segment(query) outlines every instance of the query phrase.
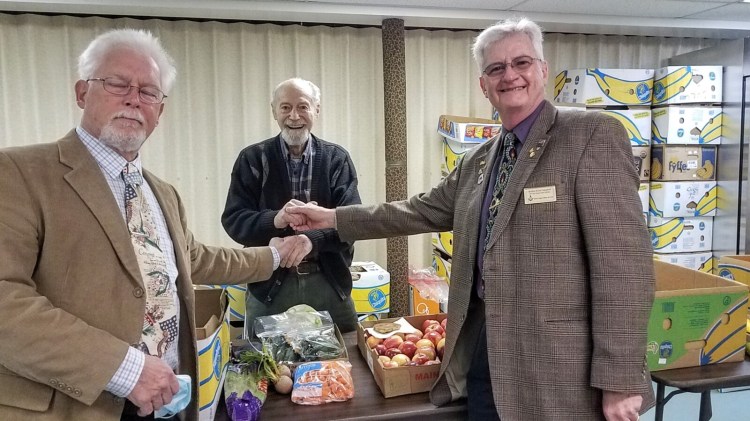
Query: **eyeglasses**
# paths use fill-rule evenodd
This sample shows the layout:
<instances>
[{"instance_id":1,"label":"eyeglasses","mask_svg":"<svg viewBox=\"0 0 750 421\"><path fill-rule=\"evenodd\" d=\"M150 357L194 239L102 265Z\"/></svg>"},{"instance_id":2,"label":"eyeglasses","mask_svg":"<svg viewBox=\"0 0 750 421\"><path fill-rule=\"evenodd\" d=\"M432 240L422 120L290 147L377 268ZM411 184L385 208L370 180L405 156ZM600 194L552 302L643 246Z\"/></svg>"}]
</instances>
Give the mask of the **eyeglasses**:
<instances>
[{"instance_id":1,"label":"eyeglasses","mask_svg":"<svg viewBox=\"0 0 750 421\"><path fill-rule=\"evenodd\" d=\"M517 72L522 72L530 68L534 60L543 61L542 59L526 56L515 57L510 63L503 62L493 63L489 65L484 69L483 73L490 77L499 77L504 75L509 65L512 68Z\"/></svg>"},{"instance_id":2,"label":"eyeglasses","mask_svg":"<svg viewBox=\"0 0 750 421\"><path fill-rule=\"evenodd\" d=\"M125 96L130 94L132 88L136 88L138 90L139 98L142 102L152 104L161 104L167 96L160 90L154 87L140 87L132 85L118 78L112 77L108 77L106 78L91 78L86 80L86 82L95 81L102 82L105 91L111 94L119 96Z\"/></svg>"}]
</instances>

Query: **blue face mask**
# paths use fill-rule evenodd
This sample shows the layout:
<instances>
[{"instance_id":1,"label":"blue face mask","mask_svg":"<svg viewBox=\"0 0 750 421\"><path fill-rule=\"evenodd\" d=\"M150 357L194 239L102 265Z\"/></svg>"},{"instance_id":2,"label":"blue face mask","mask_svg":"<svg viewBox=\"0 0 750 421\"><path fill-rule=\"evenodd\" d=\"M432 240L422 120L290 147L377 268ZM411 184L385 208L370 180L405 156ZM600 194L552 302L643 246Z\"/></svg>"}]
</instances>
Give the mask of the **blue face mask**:
<instances>
[{"instance_id":1,"label":"blue face mask","mask_svg":"<svg viewBox=\"0 0 750 421\"><path fill-rule=\"evenodd\" d=\"M168 418L174 416L185 409L190 402L192 385L191 377L187 375L177 375L179 386L179 391L173 396L172 401L154 412L154 418L158 419L161 418Z\"/></svg>"}]
</instances>

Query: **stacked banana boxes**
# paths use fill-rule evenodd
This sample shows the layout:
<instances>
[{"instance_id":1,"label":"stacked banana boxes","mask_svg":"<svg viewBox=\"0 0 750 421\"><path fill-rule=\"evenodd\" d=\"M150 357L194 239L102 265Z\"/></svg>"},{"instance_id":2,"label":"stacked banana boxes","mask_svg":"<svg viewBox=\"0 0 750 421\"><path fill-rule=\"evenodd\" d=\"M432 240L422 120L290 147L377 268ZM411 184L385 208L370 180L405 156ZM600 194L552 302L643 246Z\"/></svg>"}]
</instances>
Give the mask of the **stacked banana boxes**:
<instances>
[{"instance_id":1,"label":"stacked banana boxes","mask_svg":"<svg viewBox=\"0 0 750 421\"><path fill-rule=\"evenodd\" d=\"M750 286L750 256L746 255L737 255L735 256L723 256L719 258L717 268L717 274L722 277L736 281L744 284ZM750 353L750 314L749 312L745 327L746 337L746 350L749 355Z\"/></svg>"},{"instance_id":2,"label":"stacked banana boxes","mask_svg":"<svg viewBox=\"0 0 750 421\"><path fill-rule=\"evenodd\" d=\"M469 150L487 141L500 134L502 126L497 119L487 119L442 115L439 119L437 131L441 136L442 150L441 174L444 178L453 171L464 154ZM433 233L432 243L433 247L433 260L432 264L439 276L450 279L450 265L452 253L453 232ZM436 301L423 299L415 289L410 288L411 298L410 302L412 314L416 315L435 314L445 310L440 308ZM497 111L493 110L493 118Z\"/></svg>"},{"instance_id":3,"label":"stacked banana boxes","mask_svg":"<svg viewBox=\"0 0 750 421\"><path fill-rule=\"evenodd\" d=\"M625 129L633 150L633 160L641 182L639 190L644 218L648 218L649 184L651 173L651 126L652 122L651 109L654 69L611 69L589 68L564 70L556 75L554 89L554 102L560 104L559 109L574 109L601 112L618 120Z\"/></svg>"},{"instance_id":4,"label":"stacked banana boxes","mask_svg":"<svg viewBox=\"0 0 750 421\"><path fill-rule=\"evenodd\" d=\"M718 190L716 180L717 145L721 142L723 115L721 106L722 96L722 66L669 66L655 70L651 131L651 180L649 196L649 228L656 259L665 261L712 274L714 267L712 251L713 218L716 214Z\"/></svg>"}]
</instances>

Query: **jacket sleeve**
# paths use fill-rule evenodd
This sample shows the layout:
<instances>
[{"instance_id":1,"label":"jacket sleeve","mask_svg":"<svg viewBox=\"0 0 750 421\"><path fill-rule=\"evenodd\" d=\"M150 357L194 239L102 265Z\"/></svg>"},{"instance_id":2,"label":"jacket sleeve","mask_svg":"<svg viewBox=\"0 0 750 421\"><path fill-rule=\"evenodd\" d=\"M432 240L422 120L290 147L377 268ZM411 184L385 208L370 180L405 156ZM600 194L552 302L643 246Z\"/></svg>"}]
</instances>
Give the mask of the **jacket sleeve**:
<instances>
[{"instance_id":1,"label":"jacket sleeve","mask_svg":"<svg viewBox=\"0 0 750 421\"><path fill-rule=\"evenodd\" d=\"M645 353L647 338L647 325L654 297L654 278L651 246L637 191L639 182L633 162L631 148L624 129L615 119L597 114L592 134L582 155L575 187L575 199L583 235L590 273L592 333L593 347L591 366L591 385L599 389L631 393L647 393L640 388L651 386L646 381Z\"/></svg>"},{"instance_id":2,"label":"jacket sleeve","mask_svg":"<svg viewBox=\"0 0 750 421\"><path fill-rule=\"evenodd\" d=\"M358 191L358 181L356 171L353 163L348 153L341 147L337 147L333 150L336 151L328 176L330 178L331 200L331 207L335 208L348 205L360 204L361 200ZM346 252L350 254L349 259L351 259L353 252L353 242L344 242L339 237L338 231L334 229L324 229L320 230L313 230L303 233L309 237L313 245L313 252L331 252L335 253Z\"/></svg>"},{"instance_id":3,"label":"jacket sleeve","mask_svg":"<svg viewBox=\"0 0 750 421\"><path fill-rule=\"evenodd\" d=\"M266 246L273 237L282 237L290 233L291 229L277 229L274 225L273 221L278 211L266 207L262 196L263 184L266 180L263 172L268 170L262 150L258 148L250 148L242 151L237 158L232 171L225 209L222 215L222 224L229 236L235 241L246 246Z\"/></svg>"}]
</instances>

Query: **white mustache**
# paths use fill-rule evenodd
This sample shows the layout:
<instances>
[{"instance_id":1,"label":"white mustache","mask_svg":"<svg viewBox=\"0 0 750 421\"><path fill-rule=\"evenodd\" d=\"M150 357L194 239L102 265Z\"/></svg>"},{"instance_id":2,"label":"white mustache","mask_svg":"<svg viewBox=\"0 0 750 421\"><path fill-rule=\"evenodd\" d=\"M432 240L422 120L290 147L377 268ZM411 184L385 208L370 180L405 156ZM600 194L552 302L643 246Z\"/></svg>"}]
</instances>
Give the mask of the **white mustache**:
<instances>
[{"instance_id":1,"label":"white mustache","mask_svg":"<svg viewBox=\"0 0 750 421\"><path fill-rule=\"evenodd\" d=\"M119 118L125 118L135 120L141 124L145 121L143 116L140 112L133 110L129 110L127 111L121 111L114 114L111 119L112 120Z\"/></svg>"}]
</instances>

